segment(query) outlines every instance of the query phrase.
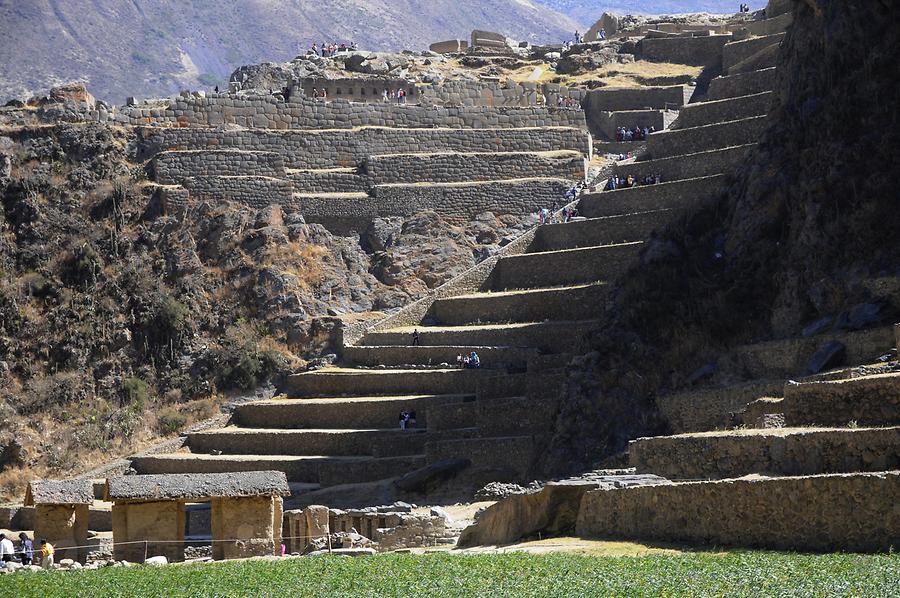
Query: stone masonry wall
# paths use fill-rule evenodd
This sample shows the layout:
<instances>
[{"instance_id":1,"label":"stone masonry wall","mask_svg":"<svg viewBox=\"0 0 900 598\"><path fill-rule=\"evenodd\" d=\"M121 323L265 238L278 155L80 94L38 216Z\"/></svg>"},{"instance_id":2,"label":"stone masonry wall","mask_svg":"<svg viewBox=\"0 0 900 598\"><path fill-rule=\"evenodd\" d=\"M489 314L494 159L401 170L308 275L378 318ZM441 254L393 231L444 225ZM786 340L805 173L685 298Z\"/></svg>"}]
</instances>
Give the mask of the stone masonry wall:
<instances>
[{"instance_id":1,"label":"stone masonry wall","mask_svg":"<svg viewBox=\"0 0 900 598\"><path fill-rule=\"evenodd\" d=\"M631 441L628 448L629 462L639 473L648 472L671 479L717 479L732 478L754 473L776 475L804 475L861 471L884 471L900 467L900 428L844 429L755 429L696 435L643 438Z\"/></svg>"},{"instance_id":2,"label":"stone masonry wall","mask_svg":"<svg viewBox=\"0 0 900 598\"><path fill-rule=\"evenodd\" d=\"M341 167L355 168L365 157L372 155L424 152L528 152L574 150L588 156L590 149L590 136L580 129L564 127L484 129L394 129L370 126L359 130L307 131L232 130L216 128L173 128L143 127L138 130L140 141L137 159L145 160L162 151L236 148L244 150L273 152L282 155L285 167L300 169L323 169Z\"/></svg>"},{"instance_id":3,"label":"stone masonry wall","mask_svg":"<svg viewBox=\"0 0 900 598\"><path fill-rule=\"evenodd\" d=\"M537 107L487 107L469 106L446 107L408 104L400 106L389 103L354 103L343 100L318 101L303 97L287 102L277 101L273 96L237 97L226 95L212 95L207 97L179 97L164 107L133 106L123 108L109 115L109 119L119 124L194 127L233 125L250 128L277 129L342 129L369 126L379 126L397 128L425 128L432 127L477 128L569 126L585 128L584 112L575 108Z\"/></svg>"},{"instance_id":4,"label":"stone masonry wall","mask_svg":"<svg viewBox=\"0 0 900 598\"><path fill-rule=\"evenodd\" d=\"M535 212L539 207L550 205L554 199L561 199L573 182L563 179L520 179L508 181L468 184L383 185L375 188L370 197L356 197L346 198L303 196L296 207L301 210L308 222L321 223L334 232L342 233L351 230L362 230L374 218L388 216L408 216L426 210L434 210L452 222L460 224L485 211L490 211L496 214L526 214Z\"/></svg>"},{"instance_id":5,"label":"stone masonry wall","mask_svg":"<svg viewBox=\"0 0 900 598\"><path fill-rule=\"evenodd\" d=\"M469 181L482 181L523 178L557 178L576 181L584 178L584 161L581 155L575 152L560 152L552 154L522 153L503 153L466 154L413 154L374 156L365 159L363 167L372 184Z\"/></svg>"},{"instance_id":6,"label":"stone masonry wall","mask_svg":"<svg viewBox=\"0 0 900 598\"><path fill-rule=\"evenodd\" d=\"M279 179L263 177L237 176L200 176L188 178L184 182L184 186L189 190L191 198L195 200L226 201L232 201L258 209L275 204L279 204L288 208L296 208L292 195L293 191L290 181Z\"/></svg>"},{"instance_id":7,"label":"stone masonry wall","mask_svg":"<svg viewBox=\"0 0 900 598\"><path fill-rule=\"evenodd\" d=\"M438 85L421 88L422 102L453 106L520 107L545 105L549 107L557 106L558 98L571 98L580 103L585 94L585 90L563 86L551 83L541 84L534 82L525 82L517 83L509 82L505 85L498 82L468 81L449 81Z\"/></svg>"},{"instance_id":8,"label":"stone masonry wall","mask_svg":"<svg viewBox=\"0 0 900 598\"><path fill-rule=\"evenodd\" d=\"M718 100L770 91L774 88L776 72L776 67L733 75L716 77L710 83L708 94L708 100Z\"/></svg>"},{"instance_id":9,"label":"stone masonry wall","mask_svg":"<svg viewBox=\"0 0 900 598\"><path fill-rule=\"evenodd\" d=\"M589 492L583 497L575 532L580 536L608 537L801 551L887 551L900 538L900 511L896 507L896 498L900 493L900 471L882 473L844 474L798 477L726 480L717 482L675 484Z\"/></svg>"},{"instance_id":10,"label":"stone masonry wall","mask_svg":"<svg viewBox=\"0 0 900 598\"><path fill-rule=\"evenodd\" d=\"M155 157L150 165L156 182L163 185L178 184L187 178L199 176L244 176L285 177L283 158L279 154L271 152L252 152L233 150L193 150L189 151L162 152Z\"/></svg>"},{"instance_id":11,"label":"stone masonry wall","mask_svg":"<svg viewBox=\"0 0 900 598\"><path fill-rule=\"evenodd\" d=\"M640 43L641 56L644 60L704 66L720 66L722 61L722 47L733 38L730 34L728 35L716 35L697 37L644 38Z\"/></svg>"}]
</instances>

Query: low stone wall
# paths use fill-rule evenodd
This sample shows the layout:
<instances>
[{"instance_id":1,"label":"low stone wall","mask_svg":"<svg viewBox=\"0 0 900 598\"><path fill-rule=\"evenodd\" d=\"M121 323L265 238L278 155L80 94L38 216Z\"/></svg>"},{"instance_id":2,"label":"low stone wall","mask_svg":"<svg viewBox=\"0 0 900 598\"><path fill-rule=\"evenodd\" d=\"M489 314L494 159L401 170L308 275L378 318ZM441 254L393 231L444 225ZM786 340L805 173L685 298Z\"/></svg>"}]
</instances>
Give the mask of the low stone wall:
<instances>
[{"instance_id":1,"label":"low stone wall","mask_svg":"<svg viewBox=\"0 0 900 598\"><path fill-rule=\"evenodd\" d=\"M430 182L483 181L514 179L554 178L573 181L583 180L585 175L584 159L581 154L569 151L553 153L516 153L502 152L471 154L448 153L438 154L409 154L370 156L363 163L362 168L369 178L371 186L396 183L408 184Z\"/></svg>"},{"instance_id":2,"label":"low stone wall","mask_svg":"<svg viewBox=\"0 0 900 598\"><path fill-rule=\"evenodd\" d=\"M701 388L661 396L656 399L657 407L673 433L700 432L726 428L734 424L734 414L740 412L751 402L764 397L781 397L783 382L779 380L765 380L745 384L716 388Z\"/></svg>"},{"instance_id":3,"label":"low stone wall","mask_svg":"<svg viewBox=\"0 0 900 598\"><path fill-rule=\"evenodd\" d=\"M279 179L263 177L237 176L202 176L186 179L183 184L189 191L191 199L195 200L222 201L231 201L239 203L258 209L275 204L294 209L298 207L294 201L292 187L290 181Z\"/></svg>"},{"instance_id":4,"label":"low stone wall","mask_svg":"<svg viewBox=\"0 0 900 598\"><path fill-rule=\"evenodd\" d=\"M466 458L470 460L473 468L506 471L508 476L500 476L512 480L525 481L533 467L535 458L533 437L529 436L515 436L511 437L481 438L430 442L426 443L426 462L431 463L449 459Z\"/></svg>"},{"instance_id":5,"label":"low stone wall","mask_svg":"<svg viewBox=\"0 0 900 598\"><path fill-rule=\"evenodd\" d=\"M630 442L628 448L629 464L640 473L652 473L673 480L734 478L755 473L770 475L807 475L867 471L883 471L900 468L900 428L845 429L807 429L789 428L758 430L753 429L707 434L641 438Z\"/></svg>"},{"instance_id":6,"label":"low stone wall","mask_svg":"<svg viewBox=\"0 0 900 598\"><path fill-rule=\"evenodd\" d=\"M633 176L639 181L645 176L651 176L660 175L662 182L667 182L709 176L717 174L730 172L742 159L746 157L753 145L742 145L723 149L693 154L689 154L660 159L617 164L615 168L616 173L622 177Z\"/></svg>"},{"instance_id":7,"label":"low stone wall","mask_svg":"<svg viewBox=\"0 0 900 598\"><path fill-rule=\"evenodd\" d=\"M638 254L642 248L642 242L630 243L581 249L573 252L559 252L543 254L528 254L506 257L499 262L492 276L492 290L538 288L616 279L636 263Z\"/></svg>"},{"instance_id":8,"label":"low stone wall","mask_svg":"<svg viewBox=\"0 0 900 598\"><path fill-rule=\"evenodd\" d=\"M763 92L758 94L688 105L682 109L673 128L686 128L736 120L767 114L775 102L775 96L773 92Z\"/></svg>"},{"instance_id":9,"label":"low stone wall","mask_svg":"<svg viewBox=\"0 0 900 598\"><path fill-rule=\"evenodd\" d=\"M422 102L451 106L512 107L542 106L551 107L558 106L558 98L567 98L575 100L578 108L586 92L582 89L563 86L551 83L522 82L518 83L508 81L504 84L493 82L458 80L421 88Z\"/></svg>"},{"instance_id":10,"label":"low stone wall","mask_svg":"<svg viewBox=\"0 0 900 598\"><path fill-rule=\"evenodd\" d=\"M751 34L760 36L777 34L786 31L793 22L793 16L792 12L787 12L772 18L767 18L763 20L751 22L746 24L746 28Z\"/></svg>"},{"instance_id":11,"label":"low stone wall","mask_svg":"<svg viewBox=\"0 0 900 598\"><path fill-rule=\"evenodd\" d=\"M167 151L157 154L150 164L150 169L156 182L165 185L179 184L188 178L202 176L256 176L285 178L283 158L278 154L270 152L252 152L236 150L190 150L188 151Z\"/></svg>"},{"instance_id":12,"label":"low stone wall","mask_svg":"<svg viewBox=\"0 0 900 598\"><path fill-rule=\"evenodd\" d=\"M720 100L735 97L750 95L770 91L774 88L777 70L775 67L771 68L732 75L716 77L711 81L707 95L709 100Z\"/></svg>"},{"instance_id":13,"label":"low stone wall","mask_svg":"<svg viewBox=\"0 0 900 598\"><path fill-rule=\"evenodd\" d=\"M286 176L292 182L295 192L311 194L324 193L367 193L370 186L368 178L351 169L323 169L321 170L297 170L289 172Z\"/></svg>"},{"instance_id":14,"label":"low stone wall","mask_svg":"<svg viewBox=\"0 0 900 598\"><path fill-rule=\"evenodd\" d=\"M552 179L515 179L517 180L474 183L404 185L382 185L373 189L371 196L342 198L325 196L319 197L299 197L299 207L308 222L320 223L335 231L354 229L358 231L368 226L372 219L387 216L409 216L425 210L433 210L451 222L460 224L487 210L497 214L510 214L523 215L533 213L539 208L548 206L556 199L561 199L572 184L572 180Z\"/></svg>"},{"instance_id":15,"label":"low stone wall","mask_svg":"<svg viewBox=\"0 0 900 598\"><path fill-rule=\"evenodd\" d=\"M900 495L900 471L881 473L823 475L819 476L728 480L716 482L684 483L587 492L582 500L576 528L576 534L587 537L620 538L673 542L685 542L711 546L734 546L780 550L817 551L854 551L869 552L889 550L900 536L900 512L896 507L896 497Z\"/></svg>"},{"instance_id":16,"label":"low stone wall","mask_svg":"<svg viewBox=\"0 0 900 598\"><path fill-rule=\"evenodd\" d=\"M587 194L582 197L580 208L582 215L591 218L671 208L682 208L689 209L697 203L720 192L725 182L725 175L712 176L644 186Z\"/></svg>"},{"instance_id":17,"label":"low stone wall","mask_svg":"<svg viewBox=\"0 0 900 598\"><path fill-rule=\"evenodd\" d=\"M745 40L733 42L724 45L722 49L722 60L723 70L727 71L736 65L746 60L771 45L780 43L784 37L785 33L778 33L778 34L756 37Z\"/></svg>"},{"instance_id":18,"label":"low stone wall","mask_svg":"<svg viewBox=\"0 0 900 598\"><path fill-rule=\"evenodd\" d=\"M747 144L756 142L767 128L769 124L767 117L760 116L751 118L709 125L687 129L680 129L651 134L647 144L648 154L655 159L694 153L716 149Z\"/></svg>"},{"instance_id":19,"label":"low stone wall","mask_svg":"<svg viewBox=\"0 0 900 598\"><path fill-rule=\"evenodd\" d=\"M587 92L583 102L584 107L590 119L596 114L602 112L614 112L653 109L679 108L685 104L685 86L681 85L662 87L620 88L598 89Z\"/></svg>"},{"instance_id":20,"label":"low stone wall","mask_svg":"<svg viewBox=\"0 0 900 598\"><path fill-rule=\"evenodd\" d=\"M730 34L693 37L643 38L640 43L640 55L643 60L714 67L722 65L722 47L733 38Z\"/></svg>"},{"instance_id":21,"label":"low stone wall","mask_svg":"<svg viewBox=\"0 0 900 598\"><path fill-rule=\"evenodd\" d=\"M571 150L590 156L590 135L581 129L568 127L480 129L397 129L378 127L366 127L358 130L306 131L228 130L221 128L185 128L141 127L138 131L139 138L138 159L145 160L165 150L236 149L273 152L282 156L285 167L299 169L355 168L367 156L389 154L449 152L475 153L504 152L531 152Z\"/></svg>"},{"instance_id":22,"label":"low stone wall","mask_svg":"<svg viewBox=\"0 0 900 598\"><path fill-rule=\"evenodd\" d=\"M396 99L391 96L390 92L402 89L406 91L409 101L418 101L419 93L414 83L404 79L388 78L379 79L365 78L344 78L340 79L306 78L299 81L299 87L307 98L314 98L314 89L326 92L328 99L339 99L360 102L396 103ZM384 90L389 91L389 102L384 102ZM296 88L293 93L297 92Z\"/></svg>"},{"instance_id":23,"label":"low stone wall","mask_svg":"<svg viewBox=\"0 0 900 598\"><path fill-rule=\"evenodd\" d=\"M783 411L786 425L833 425L844 426L852 423L860 425L900 425L900 374L885 374L856 379L786 384L784 388L784 399L780 406Z\"/></svg>"},{"instance_id":24,"label":"low stone wall","mask_svg":"<svg viewBox=\"0 0 900 598\"><path fill-rule=\"evenodd\" d=\"M482 128L567 126L585 128L584 113L578 109L547 107L446 107L408 104L398 105L391 103L355 103L343 100L318 101L301 96L288 102L279 101L272 96L238 97L227 95L212 95L204 98L179 97L165 107L125 106L111 116L114 122L132 126L147 125L186 127L201 127L231 125L250 128L275 129L327 129L378 126L397 128L427 128L431 127Z\"/></svg>"}]
</instances>

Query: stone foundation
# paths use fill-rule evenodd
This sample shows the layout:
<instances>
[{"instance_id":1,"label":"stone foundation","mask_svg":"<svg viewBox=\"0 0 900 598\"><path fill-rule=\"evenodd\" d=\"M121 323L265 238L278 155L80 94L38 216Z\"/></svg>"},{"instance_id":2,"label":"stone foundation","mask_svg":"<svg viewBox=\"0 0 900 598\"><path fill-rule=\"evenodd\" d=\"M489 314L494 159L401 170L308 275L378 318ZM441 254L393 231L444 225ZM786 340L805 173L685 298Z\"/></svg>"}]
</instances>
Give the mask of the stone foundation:
<instances>
[{"instance_id":1,"label":"stone foundation","mask_svg":"<svg viewBox=\"0 0 900 598\"><path fill-rule=\"evenodd\" d=\"M900 535L900 512L896 507L896 497L900 495L900 471L880 473L842 474L800 477L746 479L684 483L589 492L583 497L576 527L578 536L669 542L684 542L709 546L732 546L775 550L884 552L895 546Z\"/></svg>"}]
</instances>

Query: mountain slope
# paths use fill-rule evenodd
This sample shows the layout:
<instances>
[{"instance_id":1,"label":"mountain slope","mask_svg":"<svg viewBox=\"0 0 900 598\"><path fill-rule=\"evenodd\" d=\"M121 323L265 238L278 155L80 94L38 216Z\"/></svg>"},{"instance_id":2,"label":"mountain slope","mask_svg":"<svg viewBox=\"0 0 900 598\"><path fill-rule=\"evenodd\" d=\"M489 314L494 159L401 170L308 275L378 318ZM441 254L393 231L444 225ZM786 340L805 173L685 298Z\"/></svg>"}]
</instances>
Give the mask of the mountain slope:
<instances>
[{"instance_id":1,"label":"mountain slope","mask_svg":"<svg viewBox=\"0 0 900 598\"><path fill-rule=\"evenodd\" d=\"M541 4L570 17L584 27L589 27L600 18L603 12L619 14L677 14L703 12L715 14L729 14L737 12L740 2L729 0L607 0L598 2L597 0L535 0ZM746 2L752 10L764 8L767 0L750 0Z\"/></svg>"},{"instance_id":2,"label":"mountain slope","mask_svg":"<svg viewBox=\"0 0 900 598\"><path fill-rule=\"evenodd\" d=\"M314 43L356 41L361 48L376 50L420 49L442 39L467 37L473 28L496 30L515 38L536 41L555 41L572 34L576 24L566 17L529 0L431 0L425 3L408 0L334 0L325 3L308 0L229 0L182 2L169 0L0 0L0 101L44 90L55 83L78 79L86 81L90 90L100 99L121 102L126 95L165 96L184 88L207 88L224 81L236 66L267 60L284 62Z\"/></svg>"}]
</instances>

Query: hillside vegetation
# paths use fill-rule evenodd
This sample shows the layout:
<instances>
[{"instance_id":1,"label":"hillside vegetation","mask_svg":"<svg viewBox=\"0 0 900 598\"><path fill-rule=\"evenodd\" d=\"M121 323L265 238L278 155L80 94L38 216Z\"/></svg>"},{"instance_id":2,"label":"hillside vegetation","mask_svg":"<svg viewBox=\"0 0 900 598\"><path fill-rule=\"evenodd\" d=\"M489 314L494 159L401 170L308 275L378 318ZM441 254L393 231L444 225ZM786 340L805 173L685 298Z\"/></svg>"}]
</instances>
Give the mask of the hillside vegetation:
<instances>
[{"instance_id":1,"label":"hillside vegetation","mask_svg":"<svg viewBox=\"0 0 900 598\"><path fill-rule=\"evenodd\" d=\"M356 41L362 49L385 50L420 49L442 39L466 38L473 28L497 30L515 38L547 42L560 40L576 29L573 20L528 0L430 0L426 2L375 0L347 0L339 2L244 0L182 2L171 0L30 0L0 3L0 102L47 89L53 85L74 80L84 80L97 98L122 104L126 96L163 97L185 88L206 89L225 84L230 73L240 65L270 60L285 61L306 50L312 43Z\"/></svg>"}]
</instances>

